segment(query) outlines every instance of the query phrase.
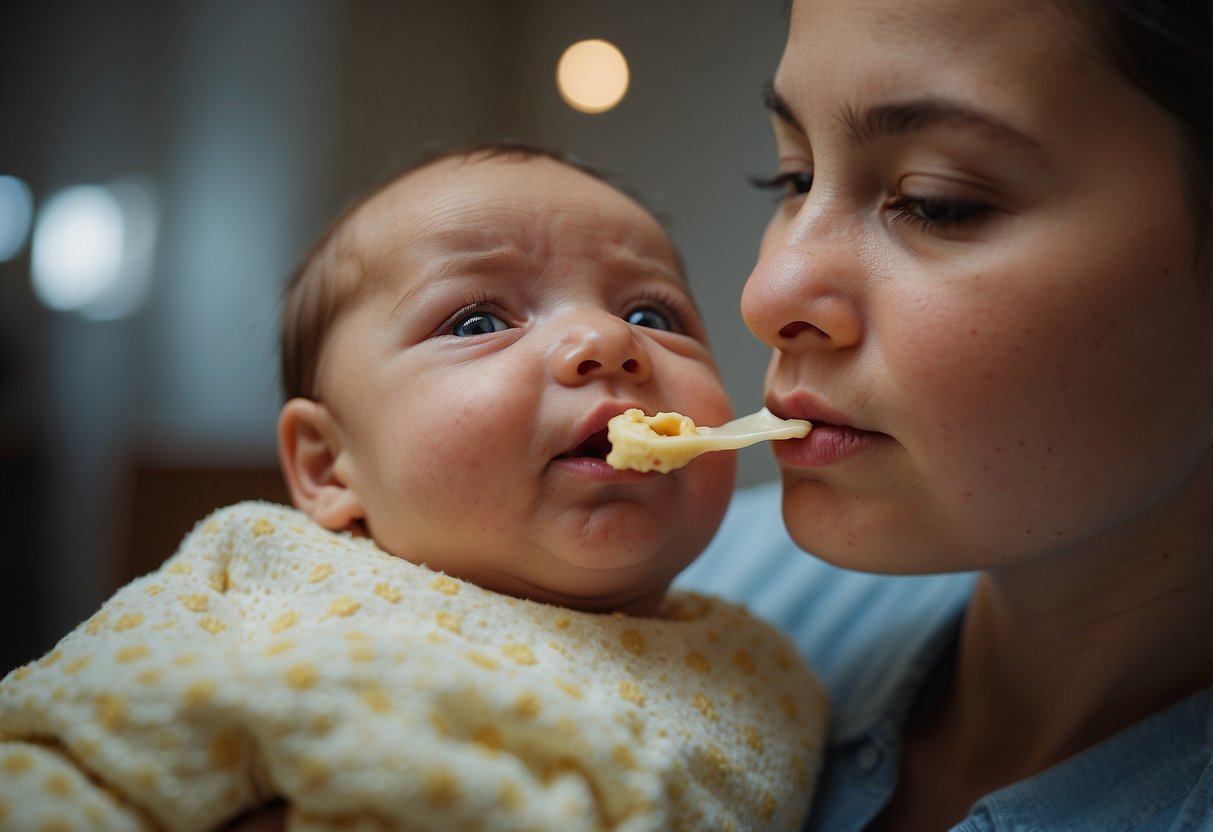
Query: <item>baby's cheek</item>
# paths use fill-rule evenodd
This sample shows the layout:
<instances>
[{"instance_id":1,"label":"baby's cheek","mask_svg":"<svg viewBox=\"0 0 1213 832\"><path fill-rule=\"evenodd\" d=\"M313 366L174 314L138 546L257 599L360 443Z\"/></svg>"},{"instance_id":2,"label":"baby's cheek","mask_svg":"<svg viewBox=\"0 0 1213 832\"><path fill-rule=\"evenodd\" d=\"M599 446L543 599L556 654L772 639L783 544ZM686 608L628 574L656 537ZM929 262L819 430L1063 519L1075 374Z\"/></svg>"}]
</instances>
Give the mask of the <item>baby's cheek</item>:
<instances>
[{"instance_id":1,"label":"baby's cheek","mask_svg":"<svg viewBox=\"0 0 1213 832\"><path fill-rule=\"evenodd\" d=\"M715 427L733 418L734 412L731 402L720 378L712 371L706 367L702 370L686 403L674 402L673 407L692 416L698 426Z\"/></svg>"},{"instance_id":2,"label":"baby's cheek","mask_svg":"<svg viewBox=\"0 0 1213 832\"><path fill-rule=\"evenodd\" d=\"M704 546L715 532L715 525L722 519L732 496L736 471L737 451L703 453L691 462L684 471L692 476L688 489L688 498L682 503L692 529L705 531Z\"/></svg>"}]
</instances>

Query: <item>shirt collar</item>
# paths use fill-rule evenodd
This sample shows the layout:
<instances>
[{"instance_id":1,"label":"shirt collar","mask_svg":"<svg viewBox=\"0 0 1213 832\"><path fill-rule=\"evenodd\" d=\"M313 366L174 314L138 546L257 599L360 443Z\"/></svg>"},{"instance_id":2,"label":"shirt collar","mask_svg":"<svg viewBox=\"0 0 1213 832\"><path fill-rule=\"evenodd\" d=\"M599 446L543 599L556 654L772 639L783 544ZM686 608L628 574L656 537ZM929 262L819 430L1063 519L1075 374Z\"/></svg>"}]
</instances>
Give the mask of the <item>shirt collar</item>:
<instances>
[{"instance_id":1,"label":"shirt collar","mask_svg":"<svg viewBox=\"0 0 1213 832\"><path fill-rule=\"evenodd\" d=\"M864 695L852 695L850 691L844 693L834 704L834 717L831 742L837 744L874 740L883 746L890 733L898 735L922 685L941 659L957 642L964 608L940 611L933 621L919 622L915 630L872 646L854 683L855 692L862 690Z\"/></svg>"},{"instance_id":2,"label":"shirt collar","mask_svg":"<svg viewBox=\"0 0 1213 832\"><path fill-rule=\"evenodd\" d=\"M999 829L1040 828L1042 807L1047 807L1052 817L1083 818L1084 828L1109 832L1159 826L1155 816L1166 814L1188 818L1197 823L1190 829L1205 828L1195 819L1213 816L1213 691L1212 687L1196 693L1144 719L1121 732L1035 776L991 793L974 805L971 815L987 815ZM1189 829L1180 823L1175 828Z\"/></svg>"}]
</instances>

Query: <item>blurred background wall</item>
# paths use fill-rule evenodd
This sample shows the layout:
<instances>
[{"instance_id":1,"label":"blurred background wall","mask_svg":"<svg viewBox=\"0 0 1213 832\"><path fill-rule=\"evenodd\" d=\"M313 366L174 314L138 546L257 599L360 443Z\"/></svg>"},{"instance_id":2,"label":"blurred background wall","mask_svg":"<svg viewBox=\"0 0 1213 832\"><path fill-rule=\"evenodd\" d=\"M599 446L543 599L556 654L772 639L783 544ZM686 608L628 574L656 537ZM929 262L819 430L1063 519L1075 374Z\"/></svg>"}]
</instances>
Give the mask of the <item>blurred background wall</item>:
<instances>
[{"instance_id":1,"label":"blurred background wall","mask_svg":"<svg viewBox=\"0 0 1213 832\"><path fill-rule=\"evenodd\" d=\"M443 144L507 136L561 148L617 176L664 220L685 259L738 413L758 407L767 352L744 330L736 306L772 202L748 184L748 176L770 173L774 162L760 90L777 63L784 35L784 0L119 0L8 3L0 16L0 172L28 183L35 211L66 186L134 181L152 198L158 223L146 302L129 316L100 321L45 307L31 287L31 245L0 265L0 673L42 652L135 571L153 567L200 516L197 506L278 493L274 435L278 399L275 341L280 283L313 239L351 198L400 164ZM557 60L567 45L585 38L605 38L620 47L630 63L632 85L617 108L592 116L563 103L553 83ZM776 475L767 450L742 453L739 482L746 485Z\"/></svg>"}]
</instances>

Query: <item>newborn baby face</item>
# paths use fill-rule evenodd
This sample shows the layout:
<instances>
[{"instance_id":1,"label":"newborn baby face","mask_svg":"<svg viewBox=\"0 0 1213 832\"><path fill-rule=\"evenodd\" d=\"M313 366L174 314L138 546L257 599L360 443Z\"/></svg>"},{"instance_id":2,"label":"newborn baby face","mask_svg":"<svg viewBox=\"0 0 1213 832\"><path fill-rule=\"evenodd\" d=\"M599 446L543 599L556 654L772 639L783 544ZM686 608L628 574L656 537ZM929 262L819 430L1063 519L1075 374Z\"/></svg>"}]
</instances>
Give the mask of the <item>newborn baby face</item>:
<instances>
[{"instance_id":1,"label":"newborn baby face","mask_svg":"<svg viewBox=\"0 0 1213 832\"><path fill-rule=\"evenodd\" d=\"M702 550L719 524L733 486L734 454L710 454L669 475L615 470L605 463L607 419L628 409L681 411L703 425L729 420L731 411L699 316L668 238L650 214L606 183L547 158L447 159L410 175L374 197L350 222L348 242L367 275L366 289L335 325L327 339L319 375L320 400L330 416L337 447L332 473L355 496L368 531L381 548L505 593L587 609L651 610L674 576Z\"/></svg>"}]
</instances>

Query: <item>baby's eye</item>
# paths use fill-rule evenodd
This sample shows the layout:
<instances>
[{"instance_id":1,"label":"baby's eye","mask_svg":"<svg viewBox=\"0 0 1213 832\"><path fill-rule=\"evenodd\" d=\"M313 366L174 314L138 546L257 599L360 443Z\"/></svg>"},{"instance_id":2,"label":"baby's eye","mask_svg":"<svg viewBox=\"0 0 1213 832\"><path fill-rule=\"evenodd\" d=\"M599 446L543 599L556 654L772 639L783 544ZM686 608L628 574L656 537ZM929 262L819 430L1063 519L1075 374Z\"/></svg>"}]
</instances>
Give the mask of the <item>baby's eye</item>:
<instances>
[{"instance_id":1,"label":"baby's eye","mask_svg":"<svg viewBox=\"0 0 1213 832\"><path fill-rule=\"evenodd\" d=\"M666 331L672 331L673 327L669 319L664 313L652 308L640 308L629 313L625 318L628 324Z\"/></svg>"},{"instance_id":2,"label":"baby's eye","mask_svg":"<svg viewBox=\"0 0 1213 832\"><path fill-rule=\"evenodd\" d=\"M468 337L488 334L506 330L510 327L497 316L483 312L475 312L456 321L451 330L452 335L462 337Z\"/></svg>"}]
</instances>

